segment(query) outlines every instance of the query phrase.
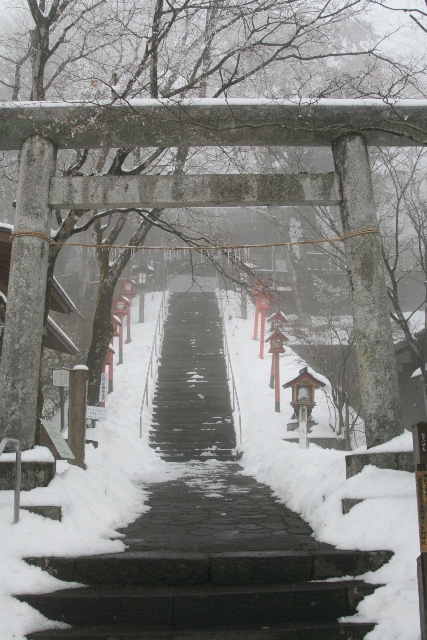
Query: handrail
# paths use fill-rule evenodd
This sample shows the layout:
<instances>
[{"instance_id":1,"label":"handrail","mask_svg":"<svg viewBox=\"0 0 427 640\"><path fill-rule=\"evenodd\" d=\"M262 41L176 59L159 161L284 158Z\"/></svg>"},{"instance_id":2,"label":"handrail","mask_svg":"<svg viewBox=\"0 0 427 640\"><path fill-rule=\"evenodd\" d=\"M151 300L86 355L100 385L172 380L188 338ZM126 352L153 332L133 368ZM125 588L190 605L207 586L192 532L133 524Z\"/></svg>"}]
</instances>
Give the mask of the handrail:
<instances>
[{"instance_id":1,"label":"handrail","mask_svg":"<svg viewBox=\"0 0 427 640\"><path fill-rule=\"evenodd\" d=\"M160 323L164 318L165 311L166 307L165 302L167 288L163 293L155 330L152 348L151 349L150 359L147 372L140 412L140 439L142 436L142 414L145 401L148 406L148 382L151 371L151 378L154 377L153 367L154 355L157 356L162 340L163 334L160 335L160 330L163 331L164 323ZM159 331L159 340L157 345L157 335Z\"/></svg>"},{"instance_id":2,"label":"handrail","mask_svg":"<svg viewBox=\"0 0 427 640\"><path fill-rule=\"evenodd\" d=\"M231 373L232 391L232 408L234 413L237 404L238 417L239 421L239 447L242 443L242 422L240 405L239 401L235 382L234 373L232 367L228 343L225 329L224 318L224 311L222 297L218 296L220 303L220 308L221 312L220 314L222 322L222 330L224 346L224 356L226 357L227 367L227 376L230 380L230 375Z\"/></svg>"},{"instance_id":3,"label":"handrail","mask_svg":"<svg viewBox=\"0 0 427 640\"><path fill-rule=\"evenodd\" d=\"M21 479L21 454L20 441L16 439L5 437L0 443L0 455L2 454L7 445L14 445L16 453L15 472L15 483L14 506L14 517L13 524L18 523L19 519L20 501Z\"/></svg>"}]
</instances>

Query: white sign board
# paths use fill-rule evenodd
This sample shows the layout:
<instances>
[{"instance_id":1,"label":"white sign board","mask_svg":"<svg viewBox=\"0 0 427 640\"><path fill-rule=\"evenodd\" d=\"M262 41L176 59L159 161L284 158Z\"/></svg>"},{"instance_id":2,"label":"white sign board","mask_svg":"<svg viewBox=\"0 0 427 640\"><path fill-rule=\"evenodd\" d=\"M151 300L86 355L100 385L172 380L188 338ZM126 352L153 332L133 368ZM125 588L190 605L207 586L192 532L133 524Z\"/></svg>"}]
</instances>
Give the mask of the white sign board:
<instances>
[{"instance_id":1,"label":"white sign board","mask_svg":"<svg viewBox=\"0 0 427 640\"><path fill-rule=\"evenodd\" d=\"M69 387L69 377L70 373L69 370L63 369L60 369L56 370L52 370L53 384L53 386L65 387Z\"/></svg>"},{"instance_id":2,"label":"white sign board","mask_svg":"<svg viewBox=\"0 0 427 640\"><path fill-rule=\"evenodd\" d=\"M99 397L99 401L105 403L107 400L107 374L102 372L101 377L100 392Z\"/></svg>"},{"instance_id":3,"label":"white sign board","mask_svg":"<svg viewBox=\"0 0 427 640\"><path fill-rule=\"evenodd\" d=\"M75 457L70 448L68 444L63 437L58 427L51 422L47 420L41 420L42 423L50 439L57 451L59 456L63 459L70 460L70 459L74 461Z\"/></svg>"},{"instance_id":4,"label":"white sign board","mask_svg":"<svg viewBox=\"0 0 427 640\"><path fill-rule=\"evenodd\" d=\"M88 419L97 420L106 420L107 418L107 410L105 407L91 406L87 406L86 412L86 416Z\"/></svg>"}]
</instances>

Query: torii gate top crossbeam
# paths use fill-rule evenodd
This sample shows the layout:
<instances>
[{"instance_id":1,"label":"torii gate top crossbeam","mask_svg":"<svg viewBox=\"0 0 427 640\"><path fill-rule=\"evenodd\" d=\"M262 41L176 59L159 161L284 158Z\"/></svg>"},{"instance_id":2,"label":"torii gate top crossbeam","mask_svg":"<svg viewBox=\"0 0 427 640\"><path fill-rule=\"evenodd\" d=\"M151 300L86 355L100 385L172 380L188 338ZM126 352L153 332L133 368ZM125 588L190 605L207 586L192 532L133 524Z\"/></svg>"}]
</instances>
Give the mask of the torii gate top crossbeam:
<instances>
[{"instance_id":1,"label":"torii gate top crossbeam","mask_svg":"<svg viewBox=\"0 0 427 640\"><path fill-rule=\"evenodd\" d=\"M0 103L0 150L18 150L26 139L37 134L49 138L59 148L89 148L219 146L329 146L344 133L361 132L370 146L422 146L427 144L427 100L406 100L390 105L378 100L321 100L315 103L282 101L225 99L203 99L177 103L158 100L135 100L125 104L97 105L74 103Z\"/></svg>"}]
</instances>

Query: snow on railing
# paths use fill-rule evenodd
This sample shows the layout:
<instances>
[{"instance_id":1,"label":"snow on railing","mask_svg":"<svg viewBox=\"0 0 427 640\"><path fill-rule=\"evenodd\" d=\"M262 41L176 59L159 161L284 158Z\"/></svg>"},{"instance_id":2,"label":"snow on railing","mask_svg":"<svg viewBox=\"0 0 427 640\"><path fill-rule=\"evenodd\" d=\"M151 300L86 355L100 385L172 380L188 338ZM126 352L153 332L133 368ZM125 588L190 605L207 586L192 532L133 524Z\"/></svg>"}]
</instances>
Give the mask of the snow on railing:
<instances>
[{"instance_id":1,"label":"snow on railing","mask_svg":"<svg viewBox=\"0 0 427 640\"><path fill-rule=\"evenodd\" d=\"M162 297L154 335L153 344L151 350L150 359L146 377L140 412L140 437L142 437L142 415L145 402L148 407L149 393L149 378L151 372L151 378L154 379L154 359L159 353L163 337L164 319L167 306L167 290L165 290Z\"/></svg>"}]
</instances>

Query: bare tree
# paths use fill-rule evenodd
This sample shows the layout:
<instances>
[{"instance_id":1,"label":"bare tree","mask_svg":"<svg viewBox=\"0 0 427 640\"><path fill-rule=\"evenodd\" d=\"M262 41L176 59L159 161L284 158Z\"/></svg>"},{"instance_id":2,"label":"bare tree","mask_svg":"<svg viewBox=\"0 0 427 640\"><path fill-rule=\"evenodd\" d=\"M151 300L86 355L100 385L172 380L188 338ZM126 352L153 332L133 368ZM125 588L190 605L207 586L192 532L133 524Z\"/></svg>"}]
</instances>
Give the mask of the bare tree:
<instances>
[{"instance_id":1,"label":"bare tree","mask_svg":"<svg viewBox=\"0 0 427 640\"><path fill-rule=\"evenodd\" d=\"M210 0L167 2L157 0L152 7L136 0L122 4L119 12L108 0L50 0L26 0L33 23L32 27L21 33L21 49L17 57L6 56L15 80L8 86L16 100L23 94L23 78L27 69L29 98L41 100L50 97L79 97L83 100L117 102L139 97L180 100L185 97L237 95L241 92L259 94L262 85L268 95L297 95L301 90L301 68L307 70L303 85L305 91L321 63L325 81L314 86L314 97L336 91L339 85L337 65L326 62L346 59L371 61L374 66L380 61L374 38L365 24L366 45L358 47L348 46L347 30L349 21L362 26L369 0L299 0L284 4L279 0L246 0L236 3L225 0ZM110 266L109 250L104 245L113 244L120 237L126 245L136 246L144 243L150 229L164 215L162 211L136 212L141 218L137 228L127 231L130 211L91 212L71 210L63 214L56 212L57 230L54 238L62 243L93 225L101 274L94 318L92 343L88 354L90 401L94 402L102 365L111 335L110 313L114 287L130 258L131 249L124 249ZM145 157L132 166L131 159L140 156L131 149L107 150L97 153L81 150L63 167L63 175L71 176L86 173L122 175L156 171L159 158L176 172L183 172L188 163L189 149L182 148L177 151L162 149L148 150ZM60 246L50 246L49 279L46 295L46 319L53 273ZM264 81L268 75L282 77L279 89ZM65 152L62 157L69 159L71 153Z\"/></svg>"},{"instance_id":2,"label":"bare tree","mask_svg":"<svg viewBox=\"0 0 427 640\"><path fill-rule=\"evenodd\" d=\"M360 439L357 435L364 430L361 421L361 399L358 387L358 378L355 357L355 341L351 317L342 315L340 308L341 297L343 293L340 288L333 287L319 280L317 290L317 302L319 311L309 329L297 321L292 326L292 332L299 344L303 346L309 362L316 370L327 378L330 384L330 390L327 394L333 409L337 435L345 440L347 449L351 449L353 444L357 443Z\"/></svg>"},{"instance_id":3,"label":"bare tree","mask_svg":"<svg viewBox=\"0 0 427 640\"><path fill-rule=\"evenodd\" d=\"M422 298L416 306L406 313L403 301L404 286L413 287L427 281L427 200L425 170L427 157L424 149L406 150L380 149L377 156L376 169L379 175L382 188L377 187L383 242L383 256L387 277L387 290L391 306L391 317L404 336L415 355L422 373L427 398L427 383L426 356L416 336L418 327L413 321L416 313L424 307L424 329L427 330L427 300Z\"/></svg>"}]
</instances>

